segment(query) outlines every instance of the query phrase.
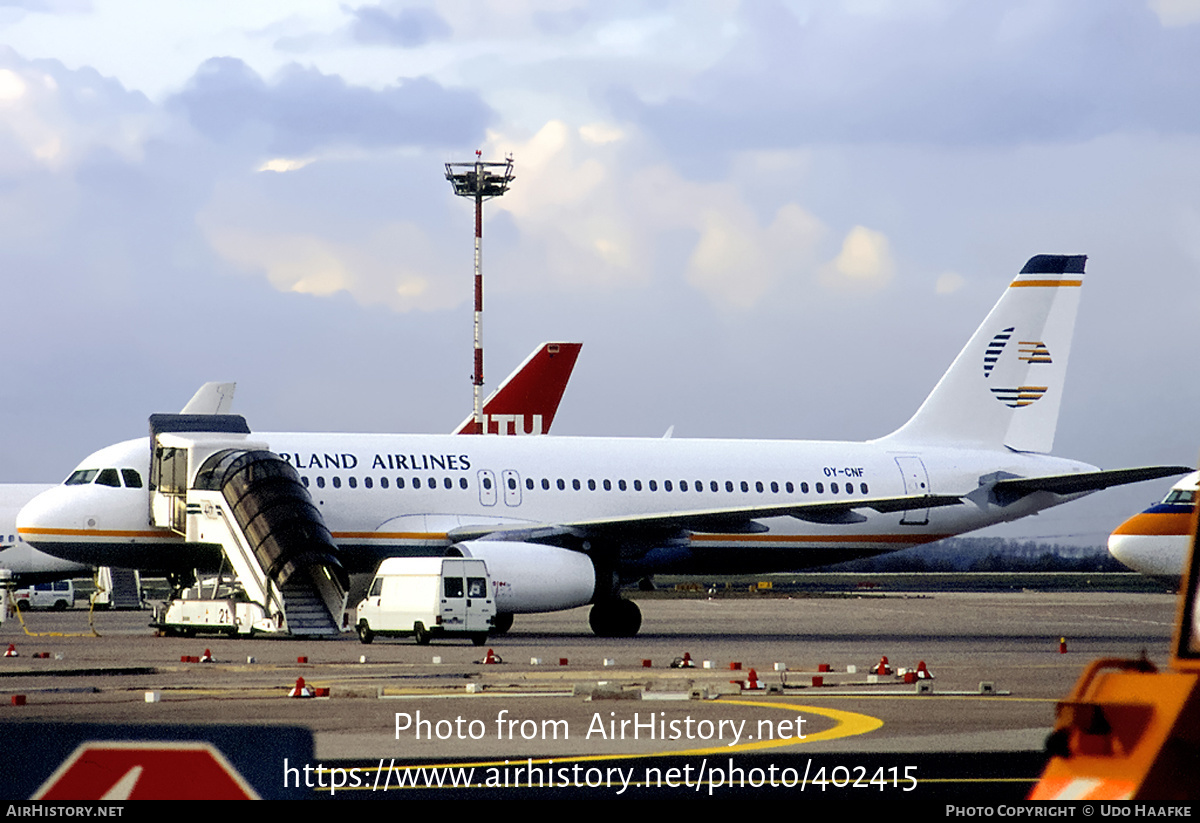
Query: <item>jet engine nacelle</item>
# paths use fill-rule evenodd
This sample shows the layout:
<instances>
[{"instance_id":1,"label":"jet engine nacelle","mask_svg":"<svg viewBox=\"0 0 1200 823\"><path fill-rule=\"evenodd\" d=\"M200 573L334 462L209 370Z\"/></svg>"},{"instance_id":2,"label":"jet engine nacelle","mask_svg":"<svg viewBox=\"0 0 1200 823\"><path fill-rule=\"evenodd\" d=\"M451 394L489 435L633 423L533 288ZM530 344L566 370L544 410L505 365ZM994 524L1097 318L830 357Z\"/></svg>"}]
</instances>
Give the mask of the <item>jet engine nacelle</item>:
<instances>
[{"instance_id":1,"label":"jet engine nacelle","mask_svg":"<svg viewBox=\"0 0 1200 823\"><path fill-rule=\"evenodd\" d=\"M510 614L548 612L574 608L591 602L596 586L596 573L591 559L586 555L559 547L519 542L478 540L458 543L447 553L484 559L494 587L497 612Z\"/></svg>"}]
</instances>

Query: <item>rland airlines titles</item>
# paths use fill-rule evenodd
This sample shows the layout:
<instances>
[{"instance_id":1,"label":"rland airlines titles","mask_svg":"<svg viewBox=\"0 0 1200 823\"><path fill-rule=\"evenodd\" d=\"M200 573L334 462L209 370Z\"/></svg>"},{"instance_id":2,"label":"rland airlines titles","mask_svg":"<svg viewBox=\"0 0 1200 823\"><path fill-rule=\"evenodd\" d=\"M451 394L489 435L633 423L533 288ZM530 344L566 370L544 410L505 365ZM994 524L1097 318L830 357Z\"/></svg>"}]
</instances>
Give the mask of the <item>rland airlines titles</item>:
<instances>
[{"instance_id":1,"label":"rland airlines titles","mask_svg":"<svg viewBox=\"0 0 1200 823\"><path fill-rule=\"evenodd\" d=\"M458 470L465 471L471 468L469 456L464 454L385 454L375 453L370 462L371 469L402 470ZM290 453L285 452L279 455L296 469L333 469L354 470L360 465L360 458L352 453L319 454L313 453Z\"/></svg>"}]
</instances>

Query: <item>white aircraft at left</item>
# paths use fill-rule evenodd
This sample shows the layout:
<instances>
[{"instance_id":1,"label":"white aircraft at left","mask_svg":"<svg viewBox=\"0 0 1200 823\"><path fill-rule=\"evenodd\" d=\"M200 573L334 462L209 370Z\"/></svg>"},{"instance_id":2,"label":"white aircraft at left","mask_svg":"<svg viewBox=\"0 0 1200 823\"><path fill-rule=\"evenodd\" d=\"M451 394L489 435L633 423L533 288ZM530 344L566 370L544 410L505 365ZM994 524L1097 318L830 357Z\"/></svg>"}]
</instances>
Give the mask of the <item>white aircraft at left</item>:
<instances>
[{"instance_id":1,"label":"white aircraft at left","mask_svg":"<svg viewBox=\"0 0 1200 823\"><path fill-rule=\"evenodd\" d=\"M1079 255L1037 255L1028 261L909 422L884 438L862 442L276 433L252 432L242 418L151 417L152 436L107 447L86 458L65 484L42 494L23 510L17 523L22 536L40 549L77 561L147 568L215 568L235 554L256 566L237 575L280 593L279 612L323 600L328 624L312 633L337 632L350 572L371 572L389 555L449 553L486 559L500 615L561 609L592 603L590 623L597 635L633 635L641 625L637 605L619 597L621 584L655 573L765 572L796 569L888 552L1026 516L1103 488L1191 471L1176 466L1107 470L1051 455L1086 257ZM151 477L146 489L112 488L76 482L82 473L106 469L137 469Z\"/></svg>"}]
</instances>

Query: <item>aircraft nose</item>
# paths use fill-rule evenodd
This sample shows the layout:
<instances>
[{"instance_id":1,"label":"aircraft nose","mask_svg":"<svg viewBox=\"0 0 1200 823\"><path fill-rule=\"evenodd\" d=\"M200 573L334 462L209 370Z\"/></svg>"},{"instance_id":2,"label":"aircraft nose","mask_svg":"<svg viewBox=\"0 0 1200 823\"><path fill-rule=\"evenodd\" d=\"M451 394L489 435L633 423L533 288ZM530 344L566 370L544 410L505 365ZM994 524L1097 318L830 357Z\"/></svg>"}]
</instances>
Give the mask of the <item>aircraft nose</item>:
<instances>
[{"instance_id":1,"label":"aircraft nose","mask_svg":"<svg viewBox=\"0 0 1200 823\"><path fill-rule=\"evenodd\" d=\"M1111 556L1134 571L1154 576L1176 576L1180 574L1191 532L1191 511L1166 511L1151 509L1133 516L1120 525L1109 537L1108 550Z\"/></svg>"},{"instance_id":2,"label":"aircraft nose","mask_svg":"<svg viewBox=\"0 0 1200 823\"><path fill-rule=\"evenodd\" d=\"M26 542L36 546L41 539L62 531L69 527L64 521L65 514L60 486L41 493L28 502L19 512L16 519L17 531Z\"/></svg>"}]
</instances>

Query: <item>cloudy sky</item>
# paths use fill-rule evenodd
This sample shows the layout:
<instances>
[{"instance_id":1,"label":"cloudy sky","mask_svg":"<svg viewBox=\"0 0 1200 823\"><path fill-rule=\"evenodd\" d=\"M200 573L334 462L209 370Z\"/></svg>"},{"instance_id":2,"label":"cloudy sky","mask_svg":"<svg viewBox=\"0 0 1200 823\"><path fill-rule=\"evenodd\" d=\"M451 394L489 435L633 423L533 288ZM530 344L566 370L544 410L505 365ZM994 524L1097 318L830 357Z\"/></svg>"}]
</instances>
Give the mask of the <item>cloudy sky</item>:
<instances>
[{"instance_id":1,"label":"cloudy sky","mask_svg":"<svg viewBox=\"0 0 1200 823\"><path fill-rule=\"evenodd\" d=\"M888 433L908 418L1025 260L1035 253L1087 253L1088 274L1055 453L1108 467L1196 461L1200 440L1195 331L1200 311L1200 0L685 2L439 2L4 0L0 3L0 300L5 355L0 373L0 482L58 481L90 450L145 432L148 413L176 410L204 380L237 380L236 407L257 430L447 431L470 410L472 214L443 178L445 162L513 155L517 178L509 195L488 205L485 232L487 376L492 387L541 340L583 340L584 350L555 427L565 434L730 437L865 439ZM1165 488L1167 483L1108 493L1006 528L1006 535L1102 535Z\"/></svg>"}]
</instances>

